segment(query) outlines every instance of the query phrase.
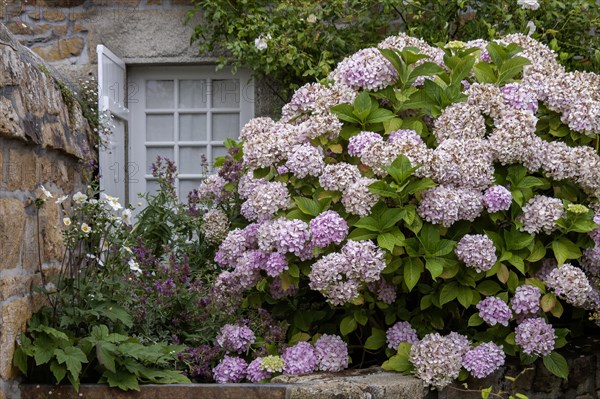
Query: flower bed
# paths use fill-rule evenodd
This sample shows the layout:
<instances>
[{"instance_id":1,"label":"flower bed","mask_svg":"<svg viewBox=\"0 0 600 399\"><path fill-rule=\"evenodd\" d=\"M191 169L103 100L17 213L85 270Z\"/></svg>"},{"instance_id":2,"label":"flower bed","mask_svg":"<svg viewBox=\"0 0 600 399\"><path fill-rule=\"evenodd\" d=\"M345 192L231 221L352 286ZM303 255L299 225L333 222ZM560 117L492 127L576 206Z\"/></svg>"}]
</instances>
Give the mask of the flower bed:
<instances>
[{"instance_id":1,"label":"flower bed","mask_svg":"<svg viewBox=\"0 0 600 399\"><path fill-rule=\"evenodd\" d=\"M102 328L88 318L87 328L78 321L65 339L37 318L31 329L33 344L24 337L15 362L25 371L28 357L49 364L55 377L78 378L82 363L95 362L101 381L126 389L137 389L137 381L169 382L176 374L150 369L153 365L183 370L188 378L226 383L266 381L279 374L297 374L382 364L384 369L413 374L427 386L442 389L456 379L487 377L504 365L507 356L516 357L526 366L539 358L551 373L566 379L569 365L557 351L571 339L593 330L599 307L598 280L600 266L600 158L597 151L600 140L600 78L594 73L565 72L548 48L523 35L508 35L501 42L450 42L442 49L401 34L385 40L376 48L362 50L342 61L327 80L301 87L282 111L282 119L256 118L243 127L240 144L228 140L229 155L219 162L221 169L191 194L187 208L176 204L173 186L175 166L160 159L154 171L163 188L141 215L139 224L119 237L120 250L97 256L129 276L127 282L117 280L105 298L133 290L122 312L89 300L90 318L107 320ZM111 196L99 203L108 213L121 211ZM154 359L144 345L158 342L163 357ZM99 228L88 222L78 235L88 237ZM105 268L96 261L94 278L106 279ZM49 357L38 348L50 340L55 346ZM55 350L63 350L66 345L77 362ZM137 324L125 316L133 311ZM59 324L73 323L63 315ZM166 347L165 342L186 346Z\"/></svg>"}]
</instances>

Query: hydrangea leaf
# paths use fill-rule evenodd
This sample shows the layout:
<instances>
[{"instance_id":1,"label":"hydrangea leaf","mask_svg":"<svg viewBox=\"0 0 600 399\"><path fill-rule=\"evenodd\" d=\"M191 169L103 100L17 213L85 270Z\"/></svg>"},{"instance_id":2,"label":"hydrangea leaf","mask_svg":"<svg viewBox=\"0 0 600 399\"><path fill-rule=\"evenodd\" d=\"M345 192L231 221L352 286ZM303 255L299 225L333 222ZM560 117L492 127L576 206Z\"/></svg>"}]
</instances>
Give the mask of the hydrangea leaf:
<instances>
[{"instance_id":1,"label":"hydrangea leaf","mask_svg":"<svg viewBox=\"0 0 600 399\"><path fill-rule=\"evenodd\" d=\"M421 275L424 270L424 265L420 258L410 257L404 261L404 281L407 287L409 292L414 288L419 280Z\"/></svg>"},{"instance_id":2,"label":"hydrangea leaf","mask_svg":"<svg viewBox=\"0 0 600 399\"><path fill-rule=\"evenodd\" d=\"M556 376L561 377L559 378L567 379L569 373L569 369L568 364L566 360L563 356L556 352L552 352L548 355L543 357L543 363L547 370Z\"/></svg>"},{"instance_id":3,"label":"hydrangea leaf","mask_svg":"<svg viewBox=\"0 0 600 399\"><path fill-rule=\"evenodd\" d=\"M560 239L552 241L551 246L559 266L560 265L564 264L567 259L579 259L582 255L580 248L574 243L568 239L564 237L560 238Z\"/></svg>"},{"instance_id":4,"label":"hydrangea leaf","mask_svg":"<svg viewBox=\"0 0 600 399\"><path fill-rule=\"evenodd\" d=\"M382 330L377 328L373 328L371 336L366 340L365 344L365 348L371 350L378 350L384 346L386 341L386 333Z\"/></svg>"}]
</instances>

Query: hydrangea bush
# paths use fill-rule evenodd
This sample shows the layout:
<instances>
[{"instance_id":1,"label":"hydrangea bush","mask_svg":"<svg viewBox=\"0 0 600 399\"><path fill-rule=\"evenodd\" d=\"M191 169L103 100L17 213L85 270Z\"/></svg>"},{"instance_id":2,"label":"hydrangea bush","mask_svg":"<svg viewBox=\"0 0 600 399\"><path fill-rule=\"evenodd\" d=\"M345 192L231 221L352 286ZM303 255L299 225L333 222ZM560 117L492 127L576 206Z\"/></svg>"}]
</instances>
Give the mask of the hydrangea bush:
<instances>
[{"instance_id":1,"label":"hydrangea bush","mask_svg":"<svg viewBox=\"0 0 600 399\"><path fill-rule=\"evenodd\" d=\"M556 351L567 343L568 325L596 318L600 305L598 283L600 264L600 156L600 77L594 73L566 72L549 48L522 34L509 35L498 41L450 42L442 49L400 33L344 59L325 80L300 87L282 111L282 119L255 118L242 129L240 144L228 141L231 155L219 162L225 167L211 182L200 187L198 197L211 197L213 205L239 203L228 234L222 234L223 223L214 223L214 233L204 224L204 235L220 242L214 259L221 269L211 292L229 310L265 307L275 319L288 321L287 348L271 346L257 358L253 333L242 326L226 326L218 339L229 354L213 369L217 382L260 381L278 373L304 373L319 370L340 370L348 366L348 343L356 366L382 362L384 368L413 374L438 389L468 374L481 379L500 368L508 355L529 363L539 357L551 372L566 379L567 361Z\"/></svg>"}]
</instances>

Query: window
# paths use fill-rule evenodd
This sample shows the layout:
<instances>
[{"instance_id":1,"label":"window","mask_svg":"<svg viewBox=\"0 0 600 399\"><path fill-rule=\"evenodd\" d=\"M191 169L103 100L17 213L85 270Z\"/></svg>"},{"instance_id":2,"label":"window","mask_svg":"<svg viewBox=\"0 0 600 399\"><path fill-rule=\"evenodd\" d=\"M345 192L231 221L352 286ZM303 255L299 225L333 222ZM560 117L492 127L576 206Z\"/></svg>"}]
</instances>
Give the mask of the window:
<instances>
[{"instance_id":1,"label":"window","mask_svg":"<svg viewBox=\"0 0 600 399\"><path fill-rule=\"evenodd\" d=\"M184 200L189 192L198 186L203 177L201 158L203 153L211 166L215 158L227 154L223 143L228 138L237 139L241 128L254 116L254 89L247 72L239 72L234 76L228 71L215 72L214 66L182 66L178 67L133 67L128 72L128 101L130 117L128 152L129 200L135 202L137 193L155 191L158 185L151 174L151 166L159 154L176 162L179 172L176 187L180 199Z\"/></svg>"}]
</instances>

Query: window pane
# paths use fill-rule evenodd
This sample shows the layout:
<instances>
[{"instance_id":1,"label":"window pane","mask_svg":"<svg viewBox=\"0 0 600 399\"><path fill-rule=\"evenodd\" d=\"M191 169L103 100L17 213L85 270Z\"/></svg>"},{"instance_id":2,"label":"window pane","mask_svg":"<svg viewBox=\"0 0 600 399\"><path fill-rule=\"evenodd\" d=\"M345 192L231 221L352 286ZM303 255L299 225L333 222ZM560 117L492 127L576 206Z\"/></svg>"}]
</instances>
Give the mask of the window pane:
<instances>
[{"instance_id":1,"label":"window pane","mask_svg":"<svg viewBox=\"0 0 600 399\"><path fill-rule=\"evenodd\" d=\"M202 146L203 147L180 147L179 152L179 161L178 165L182 174L202 174L206 171L203 168L201 157L206 154L206 147Z\"/></svg>"},{"instance_id":2,"label":"window pane","mask_svg":"<svg viewBox=\"0 0 600 399\"><path fill-rule=\"evenodd\" d=\"M146 108L150 109L163 108L174 108L174 80L148 80L146 83Z\"/></svg>"},{"instance_id":3,"label":"window pane","mask_svg":"<svg viewBox=\"0 0 600 399\"><path fill-rule=\"evenodd\" d=\"M179 108L206 108L207 104L207 86L205 80L179 80Z\"/></svg>"},{"instance_id":4,"label":"window pane","mask_svg":"<svg viewBox=\"0 0 600 399\"><path fill-rule=\"evenodd\" d=\"M212 159L210 164L212 165L217 157L219 157L227 155L227 148L220 146L213 146L212 149Z\"/></svg>"},{"instance_id":5,"label":"window pane","mask_svg":"<svg viewBox=\"0 0 600 399\"><path fill-rule=\"evenodd\" d=\"M200 184L202 181L202 179L180 179L179 182L179 200L184 203L187 202L187 198L189 191L190 193L193 189L197 189Z\"/></svg>"},{"instance_id":6,"label":"window pane","mask_svg":"<svg viewBox=\"0 0 600 399\"><path fill-rule=\"evenodd\" d=\"M212 80L212 108L238 108L240 101L240 91L239 80L235 79L230 79L226 80Z\"/></svg>"},{"instance_id":7,"label":"window pane","mask_svg":"<svg viewBox=\"0 0 600 399\"><path fill-rule=\"evenodd\" d=\"M156 162L157 156L159 155L170 160L174 160L174 152L173 147L151 147L146 149L146 162L147 164L146 173L152 174L151 165Z\"/></svg>"},{"instance_id":8,"label":"window pane","mask_svg":"<svg viewBox=\"0 0 600 399\"><path fill-rule=\"evenodd\" d=\"M223 141L228 138L237 138L239 135L240 127L239 118L239 114L235 113L228 113L224 114L213 114L212 135L212 141Z\"/></svg>"},{"instance_id":9,"label":"window pane","mask_svg":"<svg viewBox=\"0 0 600 399\"><path fill-rule=\"evenodd\" d=\"M179 140L184 141L207 141L207 137L206 114L181 114L179 118Z\"/></svg>"},{"instance_id":10,"label":"window pane","mask_svg":"<svg viewBox=\"0 0 600 399\"><path fill-rule=\"evenodd\" d=\"M174 127L173 121L174 121L173 115L169 114L170 115L146 115L146 141L152 142L153 141L173 141L174 139L173 135Z\"/></svg>"},{"instance_id":11,"label":"window pane","mask_svg":"<svg viewBox=\"0 0 600 399\"><path fill-rule=\"evenodd\" d=\"M157 181L155 180L150 180L148 179L146 183L146 192L152 194L150 195L155 195L158 193L159 189L159 185Z\"/></svg>"}]
</instances>

